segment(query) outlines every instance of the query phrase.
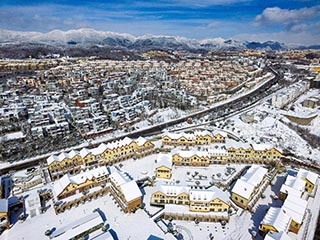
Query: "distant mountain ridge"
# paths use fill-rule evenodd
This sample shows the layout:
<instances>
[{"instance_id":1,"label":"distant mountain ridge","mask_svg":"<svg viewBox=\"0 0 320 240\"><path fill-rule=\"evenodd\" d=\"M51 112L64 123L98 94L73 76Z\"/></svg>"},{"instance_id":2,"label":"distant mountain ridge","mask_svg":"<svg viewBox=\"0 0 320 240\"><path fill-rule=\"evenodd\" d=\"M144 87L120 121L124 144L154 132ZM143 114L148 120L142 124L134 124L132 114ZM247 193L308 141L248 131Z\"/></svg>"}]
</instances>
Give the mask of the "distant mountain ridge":
<instances>
[{"instance_id":1,"label":"distant mountain ridge","mask_svg":"<svg viewBox=\"0 0 320 240\"><path fill-rule=\"evenodd\" d=\"M120 48L126 51L136 50L137 51L162 50L168 51L169 50L209 51L222 50L241 50L245 49L260 50L283 50L295 48L296 49L308 49L308 46L301 46L289 47L288 45L274 41L258 42L242 41L231 39L226 40L222 38L216 38L200 40L192 39L181 37L167 36L145 35L137 37L129 34L119 33L107 31L99 31L87 28L80 29L67 31L55 30L47 33L33 32L23 32L0 29L0 46L12 45L27 46L32 44L33 48L36 44L48 46L59 49L72 48L86 49L94 47L115 48ZM320 46L317 45L309 47L315 49L319 49Z\"/></svg>"}]
</instances>

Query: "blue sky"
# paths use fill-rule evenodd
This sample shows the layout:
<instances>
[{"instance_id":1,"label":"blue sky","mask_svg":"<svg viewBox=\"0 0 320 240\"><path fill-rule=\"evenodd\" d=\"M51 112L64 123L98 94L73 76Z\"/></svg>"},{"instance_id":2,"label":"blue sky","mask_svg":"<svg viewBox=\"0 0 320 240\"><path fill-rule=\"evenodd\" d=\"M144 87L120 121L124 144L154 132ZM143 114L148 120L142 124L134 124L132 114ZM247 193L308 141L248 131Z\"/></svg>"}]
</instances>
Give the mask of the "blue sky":
<instances>
[{"instance_id":1,"label":"blue sky","mask_svg":"<svg viewBox=\"0 0 320 240\"><path fill-rule=\"evenodd\" d=\"M56 29L65 30L83 28L88 28L132 34L136 36L147 34L180 36L197 39L213 38L220 37L227 39L231 38L235 39L260 41L273 40L289 43L320 44L320 0L184 0L135 0L131 1L127 0L114 1L110 0L101 1L95 0L90 1L78 0L71 1L67 0L46 1L34 0L0 0L0 28L9 30L46 32Z\"/></svg>"}]
</instances>

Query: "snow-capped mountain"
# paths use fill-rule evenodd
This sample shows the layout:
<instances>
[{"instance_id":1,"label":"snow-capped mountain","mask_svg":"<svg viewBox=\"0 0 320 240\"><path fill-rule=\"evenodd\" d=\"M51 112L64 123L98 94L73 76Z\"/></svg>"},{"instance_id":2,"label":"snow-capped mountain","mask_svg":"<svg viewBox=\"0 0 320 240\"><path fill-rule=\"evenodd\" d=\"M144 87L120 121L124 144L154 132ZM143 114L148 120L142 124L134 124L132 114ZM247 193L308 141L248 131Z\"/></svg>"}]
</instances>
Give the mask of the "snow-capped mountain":
<instances>
[{"instance_id":1,"label":"snow-capped mountain","mask_svg":"<svg viewBox=\"0 0 320 240\"><path fill-rule=\"evenodd\" d=\"M136 37L129 34L125 34L106 31L101 31L86 28L82 29L72 30L67 31L55 30L47 33L33 32L23 32L4 30L0 30L0 44L17 43L40 43L54 46L73 45L82 46L80 47L96 45L128 48L126 49L145 50L157 49L162 50L213 50L239 50L247 48L256 49L270 49L277 50L287 48L284 44L269 41L264 43L244 42L231 39L227 40L221 38L217 38L201 40L190 39L181 37L147 35Z\"/></svg>"},{"instance_id":2,"label":"snow-capped mountain","mask_svg":"<svg viewBox=\"0 0 320 240\"><path fill-rule=\"evenodd\" d=\"M71 56L86 56L91 55L107 57L121 57L113 53L116 48L118 52L122 52L123 56L131 56L139 57L138 52L143 52L151 50L163 50L168 51L176 50L199 51L232 50L254 49L269 50L300 49L312 48L315 49L320 49L320 46L310 46L312 47L286 45L275 41L257 42L241 41L233 39L214 38L201 40L191 39L183 37L150 35L150 34L136 37L132 35L128 34L105 31L98 31L93 29L83 28L84 29L71 30L67 31L55 30L47 33L33 32L26 32L12 31L0 29L0 57L14 57L23 58L27 56L44 56L51 53L68 54Z\"/></svg>"}]
</instances>

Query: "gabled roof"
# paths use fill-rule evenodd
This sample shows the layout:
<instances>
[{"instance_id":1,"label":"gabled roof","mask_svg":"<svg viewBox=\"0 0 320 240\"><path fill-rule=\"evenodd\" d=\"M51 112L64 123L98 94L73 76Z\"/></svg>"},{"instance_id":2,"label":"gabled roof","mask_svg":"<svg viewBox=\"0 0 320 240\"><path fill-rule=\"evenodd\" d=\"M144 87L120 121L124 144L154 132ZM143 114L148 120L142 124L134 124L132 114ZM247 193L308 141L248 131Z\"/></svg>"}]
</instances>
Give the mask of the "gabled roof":
<instances>
[{"instance_id":1,"label":"gabled roof","mask_svg":"<svg viewBox=\"0 0 320 240\"><path fill-rule=\"evenodd\" d=\"M56 196L59 196L70 183L72 183L71 178L70 180L70 176L71 175L67 174L65 175L61 178L57 180L54 184L53 189Z\"/></svg>"},{"instance_id":2,"label":"gabled roof","mask_svg":"<svg viewBox=\"0 0 320 240\"><path fill-rule=\"evenodd\" d=\"M163 136L168 136L169 138L177 140L178 139L183 137L189 140L195 140L195 135L186 133L171 133L167 132L162 136L165 137Z\"/></svg>"},{"instance_id":3,"label":"gabled roof","mask_svg":"<svg viewBox=\"0 0 320 240\"><path fill-rule=\"evenodd\" d=\"M87 149L88 148L83 148L82 150L81 148L80 155L82 158L83 158L87 156L89 154L91 154L91 150Z\"/></svg>"},{"instance_id":4,"label":"gabled roof","mask_svg":"<svg viewBox=\"0 0 320 240\"><path fill-rule=\"evenodd\" d=\"M225 132L214 130L212 133L213 136L220 135L226 138L228 136L226 132Z\"/></svg>"},{"instance_id":5,"label":"gabled roof","mask_svg":"<svg viewBox=\"0 0 320 240\"><path fill-rule=\"evenodd\" d=\"M82 184L88 180L92 180L94 178L98 178L100 177L109 175L110 173L107 167L103 166L102 167L96 168L74 175L67 174L62 177L55 182L53 188L56 195L57 196L70 184L72 183L78 185Z\"/></svg>"},{"instance_id":6,"label":"gabled roof","mask_svg":"<svg viewBox=\"0 0 320 240\"><path fill-rule=\"evenodd\" d=\"M101 154L105 151L107 150L107 145L103 143L101 143L98 147L91 149L91 151L93 155L97 155Z\"/></svg>"},{"instance_id":7,"label":"gabled roof","mask_svg":"<svg viewBox=\"0 0 320 240\"><path fill-rule=\"evenodd\" d=\"M280 192L286 193L288 195L292 195L298 197L300 197L301 196L303 192L305 187L305 183L301 178L288 175L285 182L281 187Z\"/></svg>"},{"instance_id":8,"label":"gabled roof","mask_svg":"<svg viewBox=\"0 0 320 240\"><path fill-rule=\"evenodd\" d=\"M245 181L251 184L256 187L260 184L262 180L268 171L267 169L257 165L252 165L247 171L245 175L240 178Z\"/></svg>"},{"instance_id":9,"label":"gabled roof","mask_svg":"<svg viewBox=\"0 0 320 240\"><path fill-rule=\"evenodd\" d=\"M142 196L142 194L137 184L134 180L130 180L132 181L127 182L120 186L122 192L127 202L129 202Z\"/></svg>"},{"instance_id":10,"label":"gabled roof","mask_svg":"<svg viewBox=\"0 0 320 240\"><path fill-rule=\"evenodd\" d=\"M263 151L268 150L272 148L272 146L267 144L252 144L252 148L256 151Z\"/></svg>"},{"instance_id":11,"label":"gabled roof","mask_svg":"<svg viewBox=\"0 0 320 240\"><path fill-rule=\"evenodd\" d=\"M284 212L281 208L271 207L270 207L267 213L261 222L261 224L272 226L279 232L283 231L284 232L288 232L289 227L291 222L291 217Z\"/></svg>"},{"instance_id":12,"label":"gabled roof","mask_svg":"<svg viewBox=\"0 0 320 240\"><path fill-rule=\"evenodd\" d=\"M167 196L177 196L183 193L184 193L188 194L189 192L190 187L181 186L177 185L160 185L155 192L159 191L166 195Z\"/></svg>"},{"instance_id":13,"label":"gabled roof","mask_svg":"<svg viewBox=\"0 0 320 240\"><path fill-rule=\"evenodd\" d=\"M209 130L205 130L203 131L195 131L194 134L196 136L206 136L207 135L211 137L212 136L211 132L207 131Z\"/></svg>"},{"instance_id":14,"label":"gabled roof","mask_svg":"<svg viewBox=\"0 0 320 240\"><path fill-rule=\"evenodd\" d=\"M142 146L148 141L146 139L140 136L136 141L136 143L139 145L137 146Z\"/></svg>"},{"instance_id":15,"label":"gabled roof","mask_svg":"<svg viewBox=\"0 0 320 240\"><path fill-rule=\"evenodd\" d=\"M311 182L312 184L316 184L318 178L318 174L315 173L304 169L299 169L297 176L297 177L302 178L304 178Z\"/></svg>"},{"instance_id":16,"label":"gabled roof","mask_svg":"<svg viewBox=\"0 0 320 240\"><path fill-rule=\"evenodd\" d=\"M159 153L157 157L157 161L156 168L163 166L170 168L172 168L172 158L171 154L163 154Z\"/></svg>"},{"instance_id":17,"label":"gabled roof","mask_svg":"<svg viewBox=\"0 0 320 240\"><path fill-rule=\"evenodd\" d=\"M302 223L307 207L308 202L305 200L295 196L289 195L286 199L282 207L282 210L288 215L296 222L300 224Z\"/></svg>"},{"instance_id":18,"label":"gabled roof","mask_svg":"<svg viewBox=\"0 0 320 240\"><path fill-rule=\"evenodd\" d=\"M209 189L191 189L189 192L189 197L190 201L201 202L209 202L217 198L226 203L229 202L229 197L228 193L221 190L214 186Z\"/></svg>"},{"instance_id":19,"label":"gabled roof","mask_svg":"<svg viewBox=\"0 0 320 240\"><path fill-rule=\"evenodd\" d=\"M116 186L120 186L132 180L132 179L127 173L121 172L118 170L114 168L113 167L112 172L109 177L110 179Z\"/></svg>"},{"instance_id":20,"label":"gabled roof","mask_svg":"<svg viewBox=\"0 0 320 240\"><path fill-rule=\"evenodd\" d=\"M54 155L51 155L47 160L47 164L49 165L54 162L56 161L60 161L59 160L58 156Z\"/></svg>"},{"instance_id":21,"label":"gabled roof","mask_svg":"<svg viewBox=\"0 0 320 240\"><path fill-rule=\"evenodd\" d=\"M235 184L232 190L232 192L240 196L245 198L246 199L250 199L250 197L254 191L254 186L251 184L241 179L238 179Z\"/></svg>"}]
</instances>

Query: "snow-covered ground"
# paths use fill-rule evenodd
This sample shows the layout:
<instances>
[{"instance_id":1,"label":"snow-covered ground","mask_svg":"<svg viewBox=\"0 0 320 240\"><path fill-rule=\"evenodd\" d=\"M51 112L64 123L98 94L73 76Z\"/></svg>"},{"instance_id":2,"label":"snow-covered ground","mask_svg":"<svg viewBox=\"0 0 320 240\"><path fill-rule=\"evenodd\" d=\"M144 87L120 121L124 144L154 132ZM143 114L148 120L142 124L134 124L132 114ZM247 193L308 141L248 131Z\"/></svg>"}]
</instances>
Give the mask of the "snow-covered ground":
<instances>
[{"instance_id":1,"label":"snow-covered ground","mask_svg":"<svg viewBox=\"0 0 320 240\"><path fill-rule=\"evenodd\" d=\"M282 150L286 149L305 159L308 158L320 162L320 149L312 148L299 134L288 127L288 126L284 123L290 121L282 115L278 110L271 108L267 105L259 105L245 113L254 116L254 122L250 123L247 123L241 120L241 115L236 115L231 117L228 123L222 122L217 124L224 129L232 132L249 143L268 143ZM316 123L320 123L320 117L318 116L312 123L317 131L320 131L320 125Z\"/></svg>"},{"instance_id":2,"label":"snow-covered ground","mask_svg":"<svg viewBox=\"0 0 320 240\"><path fill-rule=\"evenodd\" d=\"M25 222L17 222L8 230L1 235L0 239L16 240L29 239L46 239L44 234L46 230L54 227L59 228L73 221L89 214L98 207L104 213L110 226L110 228L116 232L118 239L147 239L149 235L153 234L164 239L174 239L173 235L163 232L161 229L145 211L140 209L135 214L124 214L116 205L110 196L106 195L97 199L66 211L56 216L51 206L44 214L40 214L33 217L29 216ZM258 232L259 225L267 210L270 206L281 207L281 201L272 199L271 195L279 195L279 190L285 179L284 175L278 175L273 182L274 184L268 186L264 194L266 198L260 199L255 206L253 215L247 211L240 209L230 217L229 223L224 227L219 223L209 223L201 222L197 225L195 222L179 221L173 220L174 227L183 233L188 233L185 237L189 234L193 235L193 239L208 239L211 233L216 239L227 240L250 240L252 231ZM245 165L233 165L228 166L218 165L212 165L208 168L202 167L173 167L173 181L180 180L179 184L189 184L188 176L196 171L203 176L209 176L221 174L221 180L230 176L225 176L225 171L226 167L234 167L236 171L240 171ZM154 171L156 164L157 153L137 160L132 159L125 161L117 165L124 171L128 171L133 178L138 179L154 175ZM318 186L315 198L309 198L308 208L311 209L312 214L308 228L309 236L312 236L315 229L319 210L320 190ZM146 205L146 210L151 214L157 213L160 209L149 205L151 195L156 188L148 186L143 189L143 201ZM302 239L301 237L307 224L304 224L297 235L290 233L293 239ZM25 192L26 200L32 192ZM262 236L258 236L254 239L262 240ZM163 181L157 180L156 184L161 184ZM162 144L159 139L156 144ZM51 186L49 185L44 186L45 189ZM195 178L190 183L195 183ZM164 229L167 227L162 223ZM37 191L36 188L30 191ZM52 201L48 203L52 205Z\"/></svg>"}]
</instances>

